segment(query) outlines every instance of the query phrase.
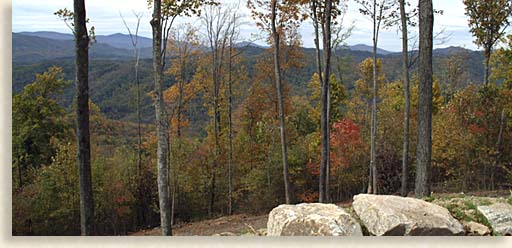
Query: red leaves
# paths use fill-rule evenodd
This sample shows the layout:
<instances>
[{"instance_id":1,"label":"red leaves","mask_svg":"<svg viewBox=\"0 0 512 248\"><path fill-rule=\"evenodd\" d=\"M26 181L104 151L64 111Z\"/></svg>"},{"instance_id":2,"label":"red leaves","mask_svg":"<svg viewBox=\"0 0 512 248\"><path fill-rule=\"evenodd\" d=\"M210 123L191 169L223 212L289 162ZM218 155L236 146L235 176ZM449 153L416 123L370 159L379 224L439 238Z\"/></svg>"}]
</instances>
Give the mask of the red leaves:
<instances>
[{"instance_id":1,"label":"red leaves","mask_svg":"<svg viewBox=\"0 0 512 248\"><path fill-rule=\"evenodd\" d=\"M314 202L318 199L319 195L319 193L318 192L314 192L310 190L307 191L299 195L299 199L304 202L309 203Z\"/></svg>"},{"instance_id":2,"label":"red leaves","mask_svg":"<svg viewBox=\"0 0 512 248\"><path fill-rule=\"evenodd\" d=\"M349 167L353 156L364 149L364 144L361 138L359 126L350 119L345 118L333 124L330 135L331 151L330 155L331 161L330 169L333 174L340 166ZM319 175L319 164L318 162L320 158L316 160L310 160L307 165L307 172L311 175L315 176Z\"/></svg>"},{"instance_id":3,"label":"red leaves","mask_svg":"<svg viewBox=\"0 0 512 248\"><path fill-rule=\"evenodd\" d=\"M470 124L468 128L471 133L480 134L484 133L486 130L486 129L475 124Z\"/></svg>"},{"instance_id":4,"label":"red leaves","mask_svg":"<svg viewBox=\"0 0 512 248\"><path fill-rule=\"evenodd\" d=\"M340 166L346 167L350 166L350 156L358 150L362 148L363 144L360 134L360 130L357 124L352 121L351 119L345 118L333 124L332 130L330 135L331 149L331 170L334 170Z\"/></svg>"}]
</instances>

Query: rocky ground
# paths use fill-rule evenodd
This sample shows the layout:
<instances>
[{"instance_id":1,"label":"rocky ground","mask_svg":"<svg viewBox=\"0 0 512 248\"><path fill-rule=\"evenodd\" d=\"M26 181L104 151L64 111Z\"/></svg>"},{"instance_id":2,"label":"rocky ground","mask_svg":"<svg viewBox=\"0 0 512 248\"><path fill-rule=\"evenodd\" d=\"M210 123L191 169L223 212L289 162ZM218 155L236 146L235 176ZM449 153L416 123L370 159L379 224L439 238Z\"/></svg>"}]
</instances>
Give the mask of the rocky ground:
<instances>
[{"instance_id":1,"label":"rocky ground","mask_svg":"<svg viewBox=\"0 0 512 248\"><path fill-rule=\"evenodd\" d=\"M383 196L376 199L360 196L353 207L351 202L338 203L340 211L344 212L353 217L353 222L361 223L362 235L442 235L493 236L512 235L512 192L502 191L494 191L492 192L434 194L430 197L418 202L411 198L404 198L389 196ZM180 236L267 236L267 223L270 215L254 215L239 214L214 219L177 225L173 227L173 235ZM281 214L271 213L271 219L276 219L282 222L286 216L301 215L299 225L308 225L311 229L311 220L304 219L303 207L294 208L284 211L280 210ZM320 218L328 226L332 226L329 214L339 215L330 208L328 210L318 209L321 216L315 215L312 221L318 223ZM440 225L450 225L451 234L439 234L439 230L430 231L422 227L432 225L429 221L436 222ZM156 228L129 234L135 236L155 236L160 235L160 229ZM430 210L414 214L414 209L426 209ZM306 235L300 227L294 226L295 230L300 230L300 235ZM369 208L376 208L376 211L364 211ZM379 204L371 204L378 199ZM339 224L340 220L334 220L334 223ZM275 235L277 230L270 230ZM386 230L390 226L395 229ZM341 224L337 228L344 228ZM431 203L436 205L427 205Z\"/></svg>"}]
</instances>

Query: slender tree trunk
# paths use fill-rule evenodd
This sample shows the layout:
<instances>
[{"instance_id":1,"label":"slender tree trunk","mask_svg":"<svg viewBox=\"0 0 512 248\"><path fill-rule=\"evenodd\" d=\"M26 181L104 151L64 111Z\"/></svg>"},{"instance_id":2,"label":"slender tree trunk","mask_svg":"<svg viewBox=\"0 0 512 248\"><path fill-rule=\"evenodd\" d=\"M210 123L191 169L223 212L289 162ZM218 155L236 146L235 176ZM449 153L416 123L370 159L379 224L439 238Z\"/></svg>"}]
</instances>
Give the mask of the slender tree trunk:
<instances>
[{"instance_id":1,"label":"slender tree trunk","mask_svg":"<svg viewBox=\"0 0 512 248\"><path fill-rule=\"evenodd\" d=\"M321 93L321 137L322 149L321 156L322 154L320 172L324 176L320 175L323 180L323 191L320 192L320 202L329 202L329 181L330 159L330 141L329 133L330 125L329 106L330 76L331 46L331 23L332 1L328 0L325 3L325 10L323 14L322 23L324 62L323 74L324 78Z\"/></svg>"},{"instance_id":2,"label":"slender tree trunk","mask_svg":"<svg viewBox=\"0 0 512 248\"><path fill-rule=\"evenodd\" d=\"M144 208L145 210L146 205L144 202L144 197L142 187L143 182L143 178L142 171L143 173L142 164L142 142L141 119L141 113L140 109L141 103L141 96L140 81L138 72L139 66L139 52L135 44L134 48L135 58L135 63L134 67L135 73L135 77L137 88L136 106L137 116L137 139L138 143L137 154L137 174L138 184L137 189L138 201L138 221L139 226L143 226L145 223ZM137 40L137 33L135 38Z\"/></svg>"},{"instance_id":3,"label":"slender tree trunk","mask_svg":"<svg viewBox=\"0 0 512 248\"><path fill-rule=\"evenodd\" d=\"M228 183L229 205L228 214L231 215L233 214L233 197L232 176L233 152L233 145L232 138L233 140L232 121L232 104L233 98L232 100L233 95L232 88L232 50L234 43L230 42L229 50L229 54L228 83L229 90L228 105L228 126L229 150L228 173Z\"/></svg>"},{"instance_id":4,"label":"slender tree trunk","mask_svg":"<svg viewBox=\"0 0 512 248\"><path fill-rule=\"evenodd\" d=\"M312 1L311 5L311 9L313 16L313 22L315 37L314 41L316 50L316 55L317 71L319 79L321 95L322 99L321 108L321 148L321 159L319 181L319 202L326 202L326 176L325 163L326 161L325 156L326 152L324 150L326 142L324 139L325 138L324 133L325 129L324 120L325 116L323 110L324 105L323 100L324 94L324 79L323 74L320 48L319 43L319 29L320 21L318 15L318 11L319 7L318 5L318 1Z\"/></svg>"},{"instance_id":5,"label":"slender tree trunk","mask_svg":"<svg viewBox=\"0 0 512 248\"><path fill-rule=\"evenodd\" d=\"M75 49L76 55L75 62L77 90L76 96L77 100L77 130L76 128L78 147L78 161L79 171L80 193L81 235L94 235L94 209L92 183L90 161L90 140L89 117L89 98L88 75L89 64L88 53L89 40L88 33L86 26L86 12L84 0L74 0L74 7Z\"/></svg>"},{"instance_id":6,"label":"slender tree trunk","mask_svg":"<svg viewBox=\"0 0 512 248\"><path fill-rule=\"evenodd\" d=\"M154 9L151 22L153 37L153 63L155 91L154 101L155 107L157 130L157 157L158 179L158 190L159 196L160 218L162 235L167 236L171 236L172 234L170 215L169 174L168 169L168 149L167 145L168 139L168 131L166 113L163 95L163 81L162 77L163 73L162 62L162 35L161 12L161 0L154 0Z\"/></svg>"},{"instance_id":7,"label":"slender tree trunk","mask_svg":"<svg viewBox=\"0 0 512 248\"><path fill-rule=\"evenodd\" d=\"M490 64L491 48L489 47L490 48L485 48L484 53L485 60L484 65L484 85L488 85L489 81L490 68Z\"/></svg>"},{"instance_id":8,"label":"slender tree trunk","mask_svg":"<svg viewBox=\"0 0 512 248\"><path fill-rule=\"evenodd\" d=\"M417 157L415 195L419 198L430 195L430 178L431 164L432 142L432 60L433 38L433 9L432 0L419 0L419 27L420 31L419 52L419 88L418 111L418 134Z\"/></svg>"},{"instance_id":9,"label":"slender tree trunk","mask_svg":"<svg viewBox=\"0 0 512 248\"><path fill-rule=\"evenodd\" d=\"M177 114L176 112L177 118L177 128L176 130L178 143L176 149L176 158L178 158L172 167L173 173L173 184L171 204L171 225L175 224L176 201L177 201L178 187L179 183L178 182L179 178L178 171L178 163L182 157L181 154L181 132L182 134L181 127L181 117L183 101L184 87L186 69L185 69L185 62L182 61L181 66L181 78L178 84L178 89Z\"/></svg>"},{"instance_id":10,"label":"slender tree trunk","mask_svg":"<svg viewBox=\"0 0 512 248\"><path fill-rule=\"evenodd\" d=\"M372 101L371 124L371 159L370 164L372 187L372 194L378 194L377 185L377 180L376 157L376 139L377 131L376 133L377 125L377 103L378 89L377 66L377 56L378 32L377 18L374 16L373 21L374 28L373 29L373 97ZM374 0L374 15L376 15L377 5L376 0Z\"/></svg>"},{"instance_id":11,"label":"slender tree trunk","mask_svg":"<svg viewBox=\"0 0 512 248\"><path fill-rule=\"evenodd\" d=\"M405 9L405 0L400 0L400 10L402 30L402 54L404 89L405 98L404 127L404 133L402 161L401 196L407 196L408 191L407 187L408 167L409 140L410 116L410 80L409 75L408 42L408 36L407 19Z\"/></svg>"},{"instance_id":12,"label":"slender tree trunk","mask_svg":"<svg viewBox=\"0 0 512 248\"><path fill-rule=\"evenodd\" d=\"M219 76L217 56L216 57L217 50L217 46L215 46L215 50L211 52L213 52L213 72L214 94L214 104L213 102L214 114L214 157L212 165L212 170L210 188L210 199L208 211L209 216L212 217L214 210L215 193L216 183L216 171L218 160L220 154L219 133L219 125L220 117L218 109L219 101Z\"/></svg>"},{"instance_id":13,"label":"slender tree trunk","mask_svg":"<svg viewBox=\"0 0 512 248\"><path fill-rule=\"evenodd\" d=\"M136 110L137 112L137 136L138 140L137 159L137 169L138 185L137 189L139 205L138 213L139 217L139 225L144 224L145 222L144 211L145 207L144 198L142 187L143 182L142 153L142 142L141 119L141 114L140 110L141 102L141 95L140 82L138 74L139 56L137 50L136 54L135 75L137 86L137 100L136 98L137 106Z\"/></svg>"},{"instance_id":14,"label":"slender tree trunk","mask_svg":"<svg viewBox=\"0 0 512 248\"><path fill-rule=\"evenodd\" d=\"M274 57L275 77L277 92L279 113L280 125L280 130L282 153L283 171L286 205L291 203L291 188L289 177L289 172L287 156L286 132L285 127L285 119L283 95L281 77L281 71L279 57L280 50L279 46L280 40L278 31L276 27L276 18L277 0L273 0L271 4L271 17L272 33L274 44Z\"/></svg>"},{"instance_id":15,"label":"slender tree trunk","mask_svg":"<svg viewBox=\"0 0 512 248\"><path fill-rule=\"evenodd\" d=\"M136 177L136 195L137 199L136 208L136 217L137 215L136 225L139 227L143 227L146 221L145 220L144 210L146 207L142 186L143 185L142 166L142 144L141 121L141 115L140 111L141 99L140 81L138 73L140 57L139 55L139 51L137 47L138 41L138 32L142 16L134 13L137 20L137 24L134 35L132 35L131 31L125 20L122 15L120 15L127 30L128 30L132 44L134 52L134 63L135 81L137 90L136 95L136 104L137 126L137 155L136 166L137 170Z\"/></svg>"}]
</instances>

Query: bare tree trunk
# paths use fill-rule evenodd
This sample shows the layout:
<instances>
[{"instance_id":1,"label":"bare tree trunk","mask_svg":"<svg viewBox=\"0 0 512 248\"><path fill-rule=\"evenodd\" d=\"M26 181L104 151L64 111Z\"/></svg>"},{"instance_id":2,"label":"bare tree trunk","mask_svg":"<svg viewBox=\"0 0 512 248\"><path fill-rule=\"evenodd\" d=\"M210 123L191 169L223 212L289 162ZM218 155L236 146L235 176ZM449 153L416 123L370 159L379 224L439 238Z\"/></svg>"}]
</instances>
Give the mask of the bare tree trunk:
<instances>
[{"instance_id":1,"label":"bare tree trunk","mask_svg":"<svg viewBox=\"0 0 512 248\"><path fill-rule=\"evenodd\" d=\"M281 77L281 71L279 57L280 50L279 46L280 41L279 34L276 27L276 18L277 0L273 0L271 4L271 16L272 34L274 42L274 57L275 77L277 92L279 113L280 123L280 132L282 147L282 152L283 172L286 204L291 204L291 193L287 155L286 133L285 126L285 119L283 95Z\"/></svg>"},{"instance_id":2,"label":"bare tree trunk","mask_svg":"<svg viewBox=\"0 0 512 248\"><path fill-rule=\"evenodd\" d=\"M377 99L378 89L377 66L377 54L378 34L379 30L378 29L377 19L374 15L373 22L374 27L373 30L373 97L372 101L371 124L371 157L370 164L372 187L372 194L378 194L377 186L377 182L376 155L376 139L377 131L376 133L377 125ZM377 11L377 2L378 1L374 0L374 14L375 16Z\"/></svg>"},{"instance_id":3,"label":"bare tree trunk","mask_svg":"<svg viewBox=\"0 0 512 248\"><path fill-rule=\"evenodd\" d=\"M134 61L135 80L137 88L136 103L137 125L137 145L138 143L137 152L137 186L136 190L137 198L137 226L141 227L145 222L144 209L146 208L146 204L144 202L144 196L142 188L143 181L142 170L142 142L141 119L140 107L141 103L141 94L139 74L138 73L140 56L139 55L139 51L137 47L138 41L138 32L142 15L136 14L134 11L134 14L137 19L137 25L135 31L133 35L122 14L121 17L125 26L129 33L133 48L134 52L134 56L135 62Z\"/></svg>"},{"instance_id":4,"label":"bare tree trunk","mask_svg":"<svg viewBox=\"0 0 512 248\"><path fill-rule=\"evenodd\" d=\"M321 91L321 135L322 149L321 156L322 154L320 169L321 167L320 173L323 180L323 191L320 192L320 202L329 202L329 181L330 159L330 139L329 135L330 125L329 106L330 76L331 45L331 23L332 1L328 0L325 3L325 10L323 14L322 23L324 62L323 74L324 80Z\"/></svg>"},{"instance_id":5,"label":"bare tree trunk","mask_svg":"<svg viewBox=\"0 0 512 248\"><path fill-rule=\"evenodd\" d=\"M490 65L491 47L486 47L484 51L485 62L484 63L484 85L488 85L489 81L490 67Z\"/></svg>"},{"instance_id":6,"label":"bare tree trunk","mask_svg":"<svg viewBox=\"0 0 512 248\"><path fill-rule=\"evenodd\" d=\"M88 77L89 61L88 56L89 38L86 26L86 12L84 0L74 0L74 16L75 50L76 54L75 61L77 90L76 95L77 101L77 127L76 131L77 135L78 151L79 180L80 184L80 206L81 228L81 235L94 235L94 208L92 184L90 160L90 140L89 117L89 96Z\"/></svg>"},{"instance_id":7,"label":"bare tree trunk","mask_svg":"<svg viewBox=\"0 0 512 248\"><path fill-rule=\"evenodd\" d=\"M321 119L321 159L319 181L319 202L325 202L326 188L325 161L326 162L324 149L325 144L324 135L325 128L324 124L324 120L325 116L323 110L324 105L323 101L324 93L324 83L325 85L323 74L320 49L319 42L319 29L320 21L318 15L318 11L319 7L318 1L312 1L311 5L311 9L313 16L313 24L315 35L315 40L314 40L316 51L316 55L317 71L319 79L322 100Z\"/></svg>"},{"instance_id":8,"label":"bare tree trunk","mask_svg":"<svg viewBox=\"0 0 512 248\"><path fill-rule=\"evenodd\" d=\"M404 129L404 133L402 161L401 196L407 196L408 191L407 187L408 165L409 142L410 114L410 87L408 50L408 34L407 19L405 9L405 0L400 0L400 10L402 30L402 55L403 69L404 91L405 96Z\"/></svg>"},{"instance_id":9,"label":"bare tree trunk","mask_svg":"<svg viewBox=\"0 0 512 248\"><path fill-rule=\"evenodd\" d=\"M233 214L233 197L232 176L233 151L233 144L232 139L233 141L232 120L232 99L233 95L232 88L232 55L233 43L231 39L230 40L229 52L228 79L229 95L228 100L228 126L229 150L228 173L228 191L229 203L228 214L231 215Z\"/></svg>"},{"instance_id":10,"label":"bare tree trunk","mask_svg":"<svg viewBox=\"0 0 512 248\"><path fill-rule=\"evenodd\" d=\"M186 68L185 69L186 64L183 60L186 58L182 58L181 65L181 77L178 83L178 90L177 113L177 139L178 143L176 149L176 158L178 158L172 167L173 173L173 184L171 204L171 225L175 225L175 219L176 205L178 190L179 180L178 173L178 163L181 158L181 132L182 134L181 127L181 116L183 101L184 87Z\"/></svg>"},{"instance_id":11,"label":"bare tree trunk","mask_svg":"<svg viewBox=\"0 0 512 248\"><path fill-rule=\"evenodd\" d=\"M163 81L162 77L163 73L162 60L162 40L161 7L161 0L154 0L154 9L151 22L153 37L153 63L155 91L154 99L157 127L157 157L158 179L159 204L160 210L160 216L162 235L167 236L172 236L172 229L170 219L170 206L169 183L168 160L168 149L167 145L168 139L168 130L165 106L163 96Z\"/></svg>"},{"instance_id":12,"label":"bare tree trunk","mask_svg":"<svg viewBox=\"0 0 512 248\"><path fill-rule=\"evenodd\" d=\"M433 9L432 0L419 0L419 22L420 36L419 59L419 84L418 117L418 134L417 157L415 195L419 198L430 195L430 176L431 164L432 142L432 60L433 38Z\"/></svg>"}]
</instances>

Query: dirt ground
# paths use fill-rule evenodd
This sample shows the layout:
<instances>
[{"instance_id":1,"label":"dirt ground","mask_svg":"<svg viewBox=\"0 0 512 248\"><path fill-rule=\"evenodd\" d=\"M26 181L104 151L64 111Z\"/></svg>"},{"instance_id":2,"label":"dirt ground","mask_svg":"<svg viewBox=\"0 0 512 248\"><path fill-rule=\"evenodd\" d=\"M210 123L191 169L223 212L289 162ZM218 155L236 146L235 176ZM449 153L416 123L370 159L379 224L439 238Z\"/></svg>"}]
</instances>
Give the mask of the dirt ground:
<instances>
[{"instance_id":1,"label":"dirt ground","mask_svg":"<svg viewBox=\"0 0 512 248\"><path fill-rule=\"evenodd\" d=\"M219 234L225 232L229 232L238 235L249 232L251 232L251 228L257 230L266 227L268 215L264 215L254 216L242 214L237 214L239 215L226 216L215 219L189 223L173 226L173 235L178 236L210 236L214 234ZM129 234L129 236L159 236L161 232L159 228L144 230Z\"/></svg>"},{"instance_id":2,"label":"dirt ground","mask_svg":"<svg viewBox=\"0 0 512 248\"><path fill-rule=\"evenodd\" d=\"M173 226L173 235L178 236L210 236L216 234L227 233L231 233L235 235L242 235L245 233L253 233L258 230L266 227L268 218L268 214L260 215L236 214L238 215L226 216L215 219L206 220L181 224ZM459 197L462 195L470 196L505 197L512 195L511 191L501 190L499 191L484 191L464 193L440 193L435 195L438 197ZM158 228L154 228L127 234L130 236L160 236L162 231ZM335 204L350 211L351 207L352 201L343 201Z\"/></svg>"}]
</instances>

